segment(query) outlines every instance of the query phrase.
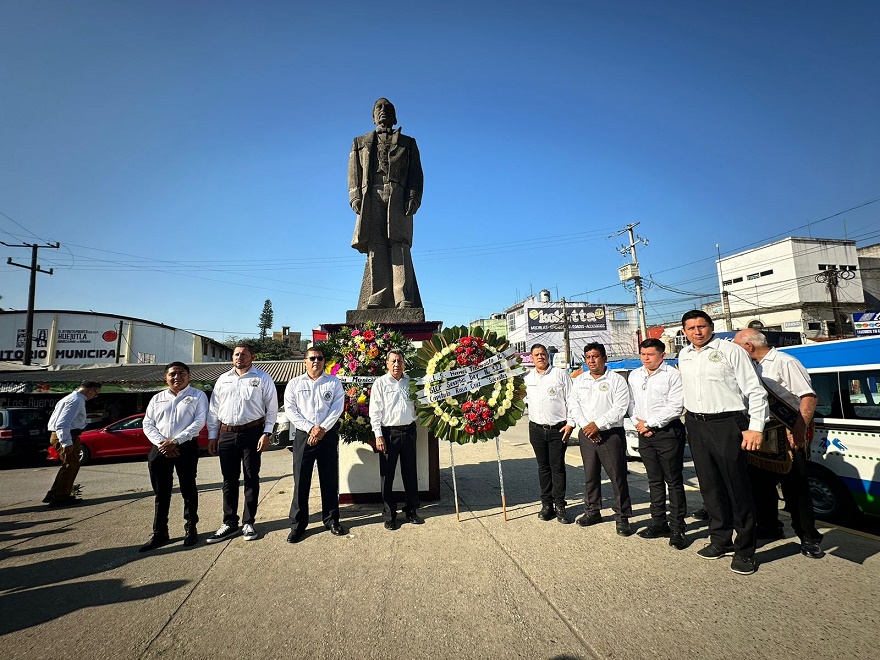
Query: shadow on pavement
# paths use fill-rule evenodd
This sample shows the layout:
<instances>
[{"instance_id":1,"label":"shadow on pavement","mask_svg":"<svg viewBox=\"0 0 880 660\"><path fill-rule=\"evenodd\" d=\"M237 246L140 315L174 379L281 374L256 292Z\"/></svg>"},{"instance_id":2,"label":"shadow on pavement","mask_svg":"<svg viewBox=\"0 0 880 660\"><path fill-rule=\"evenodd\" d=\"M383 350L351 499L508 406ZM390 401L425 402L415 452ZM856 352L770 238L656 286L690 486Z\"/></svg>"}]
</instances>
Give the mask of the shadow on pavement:
<instances>
[{"instance_id":1,"label":"shadow on pavement","mask_svg":"<svg viewBox=\"0 0 880 660\"><path fill-rule=\"evenodd\" d=\"M2 635L52 621L72 612L89 607L136 600L148 600L180 588L189 582L185 580L161 582L135 587L125 586L121 579L107 579L68 584L52 585L4 594L0 598L0 609L4 614L0 621L0 635Z\"/></svg>"}]
</instances>

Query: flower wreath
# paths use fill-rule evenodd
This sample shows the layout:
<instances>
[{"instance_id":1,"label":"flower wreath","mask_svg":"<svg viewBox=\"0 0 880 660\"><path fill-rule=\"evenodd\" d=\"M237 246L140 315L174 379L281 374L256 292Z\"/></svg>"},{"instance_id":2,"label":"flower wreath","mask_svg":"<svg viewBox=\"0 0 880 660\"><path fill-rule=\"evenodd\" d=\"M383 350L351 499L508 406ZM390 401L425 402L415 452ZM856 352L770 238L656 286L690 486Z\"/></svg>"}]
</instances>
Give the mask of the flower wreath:
<instances>
[{"instance_id":1,"label":"flower wreath","mask_svg":"<svg viewBox=\"0 0 880 660\"><path fill-rule=\"evenodd\" d=\"M388 330L369 322L359 327L344 327L330 336L318 346L323 349L327 360L324 371L341 379L345 393L345 401L339 434L344 443L359 441L371 444L375 441L369 418L369 398L374 380L387 372L386 363L388 352L393 349L401 350L409 362L415 350L411 341L398 332Z\"/></svg>"},{"instance_id":2,"label":"flower wreath","mask_svg":"<svg viewBox=\"0 0 880 660\"><path fill-rule=\"evenodd\" d=\"M432 383L448 384L458 377L441 375L451 371L479 373L484 360L500 365L496 368L504 374L501 379L483 386L433 402L416 403L419 423L430 428L437 436L459 444L488 440L497 437L501 432L514 425L524 412L525 386L518 360L499 355L509 347L509 343L492 332L485 333L480 327L470 329L464 326L445 328L430 340L423 343L412 360L416 370L424 370L424 378L411 380L410 386L412 397L426 399L430 393Z\"/></svg>"}]
</instances>

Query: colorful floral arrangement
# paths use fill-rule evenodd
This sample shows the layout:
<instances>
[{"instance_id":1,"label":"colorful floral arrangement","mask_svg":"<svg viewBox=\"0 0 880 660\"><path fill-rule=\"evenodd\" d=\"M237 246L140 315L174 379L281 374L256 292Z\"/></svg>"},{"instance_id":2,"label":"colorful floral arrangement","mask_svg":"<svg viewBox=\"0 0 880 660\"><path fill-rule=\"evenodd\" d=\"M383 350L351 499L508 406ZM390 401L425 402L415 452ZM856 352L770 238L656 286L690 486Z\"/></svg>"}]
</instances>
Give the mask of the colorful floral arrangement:
<instances>
[{"instance_id":1,"label":"colorful floral arrangement","mask_svg":"<svg viewBox=\"0 0 880 660\"><path fill-rule=\"evenodd\" d=\"M454 370L477 370L486 361L496 357L502 371L502 378L477 389L436 401L417 404L417 415L421 424L430 428L437 437L461 444L488 440L497 437L501 432L514 425L524 412L525 385L517 359L507 359L501 355L509 346L508 341L478 327L470 329L463 325L446 329L424 342L413 358L414 369L424 372L425 382L419 383L414 377L410 385L413 396L427 398L430 393L432 384L453 382L455 377L437 376Z\"/></svg>"},{"instance_id":2,"label":"colorful floral arrangement","mask_svg":"<svg viewBox=\"0 0 880 660\"><path fill-rule=\"evenodd\" d=\"M408 362L416 351L411 341L398 332L385 329L369 322L361 327L345 327L330 335L320 346L324 351L327 360L325 368L326 373L339 377L346 392L344 413L341 418L340 438L347 443L358 441L372 444L375 439L369 421L369 397L374 379L385 374L387 370L386 363L388 353L392 348L402 350Z\"/></svg>"}]
</instances>

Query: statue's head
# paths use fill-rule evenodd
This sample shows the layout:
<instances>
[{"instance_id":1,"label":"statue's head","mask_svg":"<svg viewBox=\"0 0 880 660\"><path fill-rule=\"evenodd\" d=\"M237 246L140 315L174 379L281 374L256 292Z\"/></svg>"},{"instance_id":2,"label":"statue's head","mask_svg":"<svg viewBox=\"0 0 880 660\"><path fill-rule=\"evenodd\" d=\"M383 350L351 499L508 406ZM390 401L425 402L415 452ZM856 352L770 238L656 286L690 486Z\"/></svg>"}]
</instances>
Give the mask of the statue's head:
<instances>
[{"instance_id":1,"label":"statue's head","mask_svg":"<svg viewBox=\"0 0 880 660\"><path fill-rule=\"evenodd\" d=\"M388 127L393 127L397 122L396 114L394 106L387 98L379 98L375 103L373 107L373 123L377 126L381 125Z\"/></svg>"}]
</instances>

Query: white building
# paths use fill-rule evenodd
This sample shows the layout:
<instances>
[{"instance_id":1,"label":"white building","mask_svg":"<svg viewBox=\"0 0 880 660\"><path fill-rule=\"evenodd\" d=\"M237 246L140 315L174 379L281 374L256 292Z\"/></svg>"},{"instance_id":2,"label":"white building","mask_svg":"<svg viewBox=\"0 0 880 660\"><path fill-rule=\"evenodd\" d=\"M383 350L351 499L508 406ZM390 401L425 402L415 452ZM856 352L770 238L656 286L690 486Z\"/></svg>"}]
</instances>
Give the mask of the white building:
<instances>
[{"instance_id":1,"label":"white building","mask_svg":"<svg viewBox=\"0 0 880 660\"><path fill-rule=\"evenodd\" d=\"M865 300L855 241L847 240L791 237L717 260L719 284L727 295L733 327L727 329L722 310L716 317L716 330L737 330L749 327L762 327L767 330L799 332L807 339L835 336L843 331L836 320L829 280L837 284L833 286L837 299L838 318L865 309Z\"/></svg>"},{"instance_id":2,"label":"white building","mask_svg":"<svg viewBox=\"0 0 880 660\"><path fill-rule=\"evenodd\" d=\"M189 363L210 362L229 362L233 351L215 340L162 324L132 317L66 310L43 310L34 312L32 347L32 365L67 365L164 364L177 360ZM0 361L21 361L24 355L26 320L26 311L1 311L0 316Z\"/></svg>"},{"instance_id":3,"label":"white building","mask_svg":"<svg viewBox=\"0 0 880 660\"><path fill-rule=\"evenodd\" d=\"M565 330L567 321L571 361L576 364L581 361L584 346L592 341L604 344L609 357L614 356L632 355L638 352L638 323L636 306L631 304L591 304L586 302L568 301L564 304L565 312L563 316L563 303L550 301L549 291L541 291L540 298L530 297L504 311L507 321L507 338L516 352L525 353L535 343L545 344L551 352L557 352L558 360L562 360L565 351L564 342Z\"/></svg>"}]
</instances>

